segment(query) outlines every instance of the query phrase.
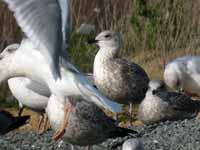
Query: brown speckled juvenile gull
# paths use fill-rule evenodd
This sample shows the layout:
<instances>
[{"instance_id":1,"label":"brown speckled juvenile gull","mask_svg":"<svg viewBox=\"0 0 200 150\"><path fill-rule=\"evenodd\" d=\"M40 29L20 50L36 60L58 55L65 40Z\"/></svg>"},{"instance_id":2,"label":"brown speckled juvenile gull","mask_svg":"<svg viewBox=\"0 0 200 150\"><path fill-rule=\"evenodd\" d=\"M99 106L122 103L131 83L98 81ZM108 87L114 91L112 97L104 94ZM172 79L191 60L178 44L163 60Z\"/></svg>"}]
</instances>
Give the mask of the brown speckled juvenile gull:
<instances>
[{"instance_id":1,"label":"brown speckled juvenile gull","mask_svg":"<svg viewBox=\"0 0 200 150\"><path fill-rule=\"evenodd\" d=\"M200 110L200 102L198 101L192 100L189 96L176 92L171 92L167 90L165 85L163 81L153 80L149 82L149 88L144 99L140 105L138 115L140 120L146 124L150 124L155 123L160 121L171 120L175 120L182 119L186 117L191 117L192 115Z\"/></svg>"},{"instance_id":2,"label":"brown speckled juvenile gull","mask_svg":"<svg viewBox=\"0 0 200 150\"><path fill-rule=\"evenodd\" d=\"M69 105L73 105L73 108L70 114L67 125L65 128L65 133L63 133L63 140L71 144L75 145L84 146L98 144L110 138L122 137L126 136L130 134L137 134L137 132L133 130L128 129L119 127L116 124L115 120L114 120L107 116L106 115L102 110L92 103L91 103L79 98L70 98L65 102ZM57 97L55 97L51 96L48 103L46 110L53 129L56 130L61 126L62 121L64 117L64 105L58 101L53 100Z\"/></svg>"},{"instance_id":3,"label":"brown speckled juvenile gull","mask_svg":"<svg viewBox=\"0 0 200 150\"><path fill-rule=\"evenodd\" d=\"M149 78L145 71L137 64L128 61L128 60L124 59L119 56L120 42L120 34L115 32L109 31L104 31L97 35L95 39L88 42L95 43L100 47L100 48L96 56L95 57L93 69L93 73L94 79L95 84L100 91L107 96L112 99L119 103L124 104L140 103L145 96L146 90L147 92L148 86Z\"/></svg>"}]
</instances>

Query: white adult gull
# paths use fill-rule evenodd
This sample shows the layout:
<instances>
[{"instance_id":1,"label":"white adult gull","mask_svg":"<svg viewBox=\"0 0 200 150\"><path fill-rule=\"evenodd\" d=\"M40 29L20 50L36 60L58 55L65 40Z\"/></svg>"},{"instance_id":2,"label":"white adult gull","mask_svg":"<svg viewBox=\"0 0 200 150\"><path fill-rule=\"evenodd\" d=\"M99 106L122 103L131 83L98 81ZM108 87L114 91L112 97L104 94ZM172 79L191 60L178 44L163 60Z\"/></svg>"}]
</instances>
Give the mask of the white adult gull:
<instances>
[{"instance_id":1,"label":"white adult gull","mask_svg":"<svg viewBox=\"0 0 200 150\"><path fill-rule=\"evenodd\" d=\"M66 11L69 12L69 0L24 0L4 0L9 6L10 10L12 10L18 23L21 28L25 33L28 38L22 40L20 46L17 50L10 53L9 51L3 51L0 56L1 57L0 64L1 75L0 76L0 81L2 81L13 77L20 76L25 76L30 78L30 79L45 83L49 88L52 94L57 97L57 101L64 105L66 97L73 95L84 97L86 100L94 102L97 105L104 108L115 112L121 111L121 108L118 104L111 101L95 89L89 81L70 63L65 59L62 58L63 52L62 48L65 46L63 46L62 21L62 7L60 7L60 1L66 1L67 6ZM64 131L64 128L59 128L61 129L56 132L55 136L57 136ZM70 107L69 109L64 109L66 110L66 114L71 111ZM70 23L66 21L68 26Z\"/></svg>"},{"instance_id":2,"label":"white adult gull","mask_svg":"<svg viewBox=\"0 0 200 150\"><path fill-rule=\"evenodd\" d=\"M47 86L43 85L42 84L35 81L30 80L29 78L23 77L15 77L8 80L9 90L10 88L11 92L18 102L20 107L19 116L21 116L22 112L24 107L27 107L38 113L40 115L39 119L38 126L37 130L39 134L44 132L46 128L48 119L46 113L45 114L45 109L47 105L50 94L51 94ZM42 125L43 123L43 127Z\"/></svg>"},{"instance_id":3,"label":"white adult gull","mask_svg":"<svg viewBox=\"0 0 200 150\"><path fill-rule=\"evenodd\" d=\"M171 88L177 89L178 90L183 91L188 94L192 96L200 96L200 67L199 69L200 63L200 56L184 56L182 57L176 58L176 59L168 63L165 68L164 73L164 79L166 84Z\"/></svg>"}]
</instances>

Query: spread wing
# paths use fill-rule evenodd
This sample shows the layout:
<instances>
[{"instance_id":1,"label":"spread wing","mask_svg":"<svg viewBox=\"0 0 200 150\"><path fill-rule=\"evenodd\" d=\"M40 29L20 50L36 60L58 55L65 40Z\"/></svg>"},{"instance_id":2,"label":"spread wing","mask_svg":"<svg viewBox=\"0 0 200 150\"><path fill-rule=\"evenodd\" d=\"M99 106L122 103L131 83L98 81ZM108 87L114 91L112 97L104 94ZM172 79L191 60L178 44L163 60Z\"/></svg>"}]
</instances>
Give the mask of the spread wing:
<instances>
[{"instance_id":1,"label":"spread wing","mask_svg":"<svg viewBox=\"0 0 200 150\"><path fill-rule=\"evenodd\" d=\"M14 15L18 23L18 24L26 35L34 44L41 52L44 56L51 68L54 76L55 78L59 78L60 76L59 65L59 56L61 52L62 40L62 34L61 30L62 22L60 6L57 0L3 0L9 5L9 9L14 12Z\"/></svg>"},{"instance_id":2,"label":"spread wing","mask_svg":"<svg viewBox=\"0 0 200 150\"><path fill-rule=\"evenodd\" d=\"M62 24L62 34L63 42L62 47L64 58L68 58L68 55L67 50L69 46L70 33L71 27L71 21L70 6L70 0L58 0L58 1L60 5L61 10Z\"/></svg>"}]
</instances>

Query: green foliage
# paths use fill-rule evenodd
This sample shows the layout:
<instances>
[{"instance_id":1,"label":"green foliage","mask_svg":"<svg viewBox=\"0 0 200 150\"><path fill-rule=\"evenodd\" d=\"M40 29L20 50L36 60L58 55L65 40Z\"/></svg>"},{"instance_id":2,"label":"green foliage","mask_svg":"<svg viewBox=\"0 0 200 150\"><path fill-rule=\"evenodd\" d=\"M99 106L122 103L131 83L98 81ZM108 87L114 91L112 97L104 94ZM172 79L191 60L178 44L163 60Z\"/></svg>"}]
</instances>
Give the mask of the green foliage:
<instances>
[{"instance_id":1,"label":"green foliage","mask_svg":"<svg viewBox=\"0 0 200 150\"><path fill-rule=\"evenodd\" d=\"M132 26L137 36L140 40L138 41L142 42L138 44L141 45L144 43L144 39L146 42L146 48L149 49L154 49L156 46L156 39L157 25L159 22L159 18L158 14L159 9L157 9L157 6L147 7L147 4L145 0L136 0L135 12L134 12L132 17L131 20Z\"/></svg>"},{"instance_id":2,"label":"green foliage","mask_svg":"<svg viewBox=\"0 0 200 150\"><path fill-rule=\"evenodd\" d=\"M10 100L5 100L9 97L7 96L11 94L10 93L7 86L7 83L3 83L5 84L1 85L0 90L0 108L9 107L18 106L18 103L17 102L13 100L14 101Z\"/></svg>"},{"instance_id":3,"label":"green foliage","mask_svg":"<svg viewBox=\"0 0 200 150\"><path fill-rule=\"evenodd\" d=\"M97 53L97 49L95 45L90 45L86 42L92 37L94 37L95 36L91 34L89 35L84 35L77 33L74 31L71 35L71 40L70 47L69 52L70 50L70 56L73 63L81 69L81 71L86 72L92 72L92 68L95 55Z\"/></svg>"},{"instance_id":4,"label":"green foliage","mask_svg":"<svg viewBox=\"0 0 200 150\"><path fill-rule=\"evenodd\" d=\"M134 38L139 40L135 40L135 46L134 44L136 50L142 49L147 50L151 49L152 50L156 50L156 49L164 51L174 49L181 49L193 47L198 47L200 46L199 42L196 42L199 36L200 31L199 12L198 14L199 9L197 0L191 1L173 0L175 1L169 0L164 1L160 0L153 0L149 1L143 0L134 0L134 9L133 14L131 18L131 22L134 33Z\"/></svg>"}]
</instances>

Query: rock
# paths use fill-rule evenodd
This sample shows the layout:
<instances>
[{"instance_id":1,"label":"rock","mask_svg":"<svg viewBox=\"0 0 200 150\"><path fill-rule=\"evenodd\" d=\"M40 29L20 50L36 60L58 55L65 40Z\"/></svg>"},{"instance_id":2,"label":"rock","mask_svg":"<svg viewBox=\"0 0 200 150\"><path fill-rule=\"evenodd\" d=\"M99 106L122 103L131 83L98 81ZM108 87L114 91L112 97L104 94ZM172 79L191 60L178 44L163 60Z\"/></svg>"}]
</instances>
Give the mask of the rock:
<instances>
[{"instance_id":1,"label":"rock","mask_svg":"<svg viewBox=\"0 0 200 150\"><path fill-rule=\"evenodd\" d=\"M122 146L122 150L144 150L144 147L142 142L141 139L135 138L131 138L133 139L129 139L124 142Z\"/></svg>"},{"instance_id":2,"label":"rock","mask_svg":"<svg viewBox=\"0 0 200 150\"><path fill-rule=\"evenodd\" d=\"M82 34L91 34L91 33L96 31L94 30L96 30L94 25L84 23L82 24L81 25L77 30L77 33Z\"/></svg>"}]
</instances>

